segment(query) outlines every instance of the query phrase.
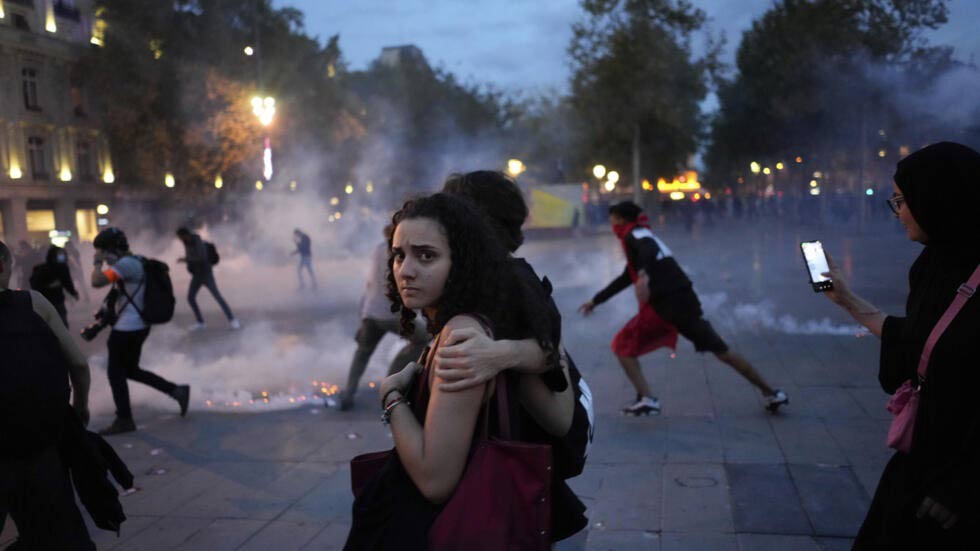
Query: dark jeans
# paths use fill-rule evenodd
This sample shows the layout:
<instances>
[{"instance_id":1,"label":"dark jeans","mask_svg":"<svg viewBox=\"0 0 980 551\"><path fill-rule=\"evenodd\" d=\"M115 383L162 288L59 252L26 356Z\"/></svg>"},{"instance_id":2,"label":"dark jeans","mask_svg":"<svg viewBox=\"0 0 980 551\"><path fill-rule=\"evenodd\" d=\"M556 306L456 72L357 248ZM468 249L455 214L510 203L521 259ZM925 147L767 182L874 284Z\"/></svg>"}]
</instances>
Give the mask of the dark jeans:
<instances>
[{"instance_id":1,"label":"dark jeans","mask_svg":"<svg viewBox=\"0 0 980 551\"><path fill-rule=\"evenodd\" d=\"M207 288L220 306L228 320L234 319L234 315L217 288L213 273L210 270L205 273L193 274L188 292L188 301L198 322L203 324L203 318L196 301L196 295L202 286Z\"/></svg>"},{"instance_id":2,"label":"dark jeans","mask_svg":"<svg viewBox=\"0 0 980 551\"><path fill-rule=\"evenodd\" d=\"M309 255L301 255L297 269L297 273L299 282L299 288L304 289L305 287L303 273L304 268L307 270L311 284L312 289L317 290L317 283L315 274L313 270L312 261L312 257Z\"/></svg>"},{"instance_id":3,"label":"dark jeans","mask_svg":"<svg viewBox=\"0 0 980 551\"><path fill-rule=\"evenodd\" d=\"M9 514L17 527L19 539L14 545L8 548L23 551L61 550L70 551L93 551L97 548L91 540L80 512L77 506L66 468L60 458L56 447L52 447L39 455L29 459L0 459L0 530Z\"/></svg>"},{"instance_id":4,"label":"dark jeans","mask_svg":"<svg viewBox=\"0 0 980 551\"><path fill-rule=\"evenodd\" d=\"M345 392L347 398L352 398L356 392L360 380L375 349L386 333L398 334L400 330L400 320L381 320L370 318L364 318L356 335L357 347L350 366L347 384ZM402 369L409 362L416 361L427 343L427 336L425 330L416 325L416 331L390 364L388 371L389 375Z\"/></svg>"},{"instance_id":5,"label":"dark jeans","mask_svg":"<svg viewBox=\"0 0 980 551\"><path fill-rule=\"evenodd\" d=\"M149 333L150 328L137 331L121 331L113 330L110 334L108 341L108 363L107 372L116 408L116 415L121 418L132 419L127 379L143 383L171 396L176 385L151 372L140 369L139 364L142 346Z\"/></svg>"}]
</instances>

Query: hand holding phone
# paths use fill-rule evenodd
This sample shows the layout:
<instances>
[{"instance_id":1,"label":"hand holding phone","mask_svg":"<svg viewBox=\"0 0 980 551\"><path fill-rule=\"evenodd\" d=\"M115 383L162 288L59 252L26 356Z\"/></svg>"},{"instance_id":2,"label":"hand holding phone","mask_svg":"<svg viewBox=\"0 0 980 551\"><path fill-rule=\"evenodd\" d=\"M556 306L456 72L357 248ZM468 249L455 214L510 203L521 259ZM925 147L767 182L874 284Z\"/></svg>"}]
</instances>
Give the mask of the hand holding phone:
<instances>
[{"instance_id":1,"label":"hand holding phone","mask_svg":"<svg viewBox=\"0 0 980 551\"><path fill-rule=\"evenodd\" d=\"M822 274L830 272L830 267L821 242L817 241L807 241L800 244L810 280L814 292L824 292L833 289L833 280L829 277Z\"/></svg>"}]
</instances>

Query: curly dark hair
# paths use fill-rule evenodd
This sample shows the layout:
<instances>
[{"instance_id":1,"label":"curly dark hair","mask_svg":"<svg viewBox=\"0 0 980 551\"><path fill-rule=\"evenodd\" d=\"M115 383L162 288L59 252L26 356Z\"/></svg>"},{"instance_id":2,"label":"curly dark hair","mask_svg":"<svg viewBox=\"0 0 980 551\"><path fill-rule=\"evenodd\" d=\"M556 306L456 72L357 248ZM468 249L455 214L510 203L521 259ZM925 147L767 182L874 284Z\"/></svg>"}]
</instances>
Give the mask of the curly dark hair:
<instances>
[{"instance_id":1,"label":"curly dark hair","mask_svg":"<svg viewBox=\"0 0 980 551\"><path fill-rule=\"evenodd\" d=\"M428 332L437 334L452 317L461 314L475 314L486 318L494 329L508 326L506 293L511 277L507 265L507 255L477 210L467 201L442 192L407 201L392 218L392 225L395 231L403 220L426 218L438 222L449 241L451 268L438 304L435 319L427 319ZM389 254L387 276L387 297L392 301L392 313L400 313L402 334L409 337L412 333L416 313L404 305L399 294L393 271L393 256ZM394 231L389 241L389 251L393 242Z\"/></svg>"},{"instance_id":2,"label":"curly dark hair","mask_svg":"<svg viewBox=\"0 0 980 551\"><path fill-rule=\"evenodd\" d=\"M528 216L529 211L521 191L514 181L501 172L482 170L461 174L451 174L444 183L443 192L463 196L475 203L487 217L499 240L511 252L515 252L525 240L521 228Z\"/></svg>"}]
</instances>

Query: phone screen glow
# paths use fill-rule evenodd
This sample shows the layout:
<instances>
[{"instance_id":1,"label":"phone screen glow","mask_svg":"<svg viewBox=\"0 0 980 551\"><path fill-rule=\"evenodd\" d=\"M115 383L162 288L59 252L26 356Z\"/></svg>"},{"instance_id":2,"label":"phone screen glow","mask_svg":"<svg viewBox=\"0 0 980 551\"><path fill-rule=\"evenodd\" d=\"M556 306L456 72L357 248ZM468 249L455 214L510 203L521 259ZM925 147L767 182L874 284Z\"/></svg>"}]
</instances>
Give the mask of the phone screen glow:
<instances>
[{"instance_id":1,"label":"phone screen glow","mask_svg":"<svg viewBox=\"0 0 980 551\"><path fill-rule=\"evenodd\" d=\"M811 279L815 283L830 281L830 278L822 275L825 272L829 272L829 266L822 245L818 240L814 242L805 242L801 244Z\"/></svg>"}]
</instances>

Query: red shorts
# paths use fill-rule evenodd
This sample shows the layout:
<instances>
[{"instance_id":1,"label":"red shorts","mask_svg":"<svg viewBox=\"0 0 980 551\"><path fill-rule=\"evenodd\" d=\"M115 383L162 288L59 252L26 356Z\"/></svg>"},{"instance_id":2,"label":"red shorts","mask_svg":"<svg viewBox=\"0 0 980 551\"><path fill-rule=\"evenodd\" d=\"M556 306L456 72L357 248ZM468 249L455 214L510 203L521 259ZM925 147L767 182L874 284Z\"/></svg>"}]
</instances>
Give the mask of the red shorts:
<instances>
[{"instance_id":1,"label":"red shorts","mask_svg":"<svg viewBox=\"0 0 980 551\"><path fill-rule=\"evenodd\" d=\"M639 313L635 316L615 335L611 344L612 351L618 356L631 357L637 357L665 346L675 349L678 337L678 330L668 322L662 319L648 303L641 304Z\"/></svg>"}]
</instances>

